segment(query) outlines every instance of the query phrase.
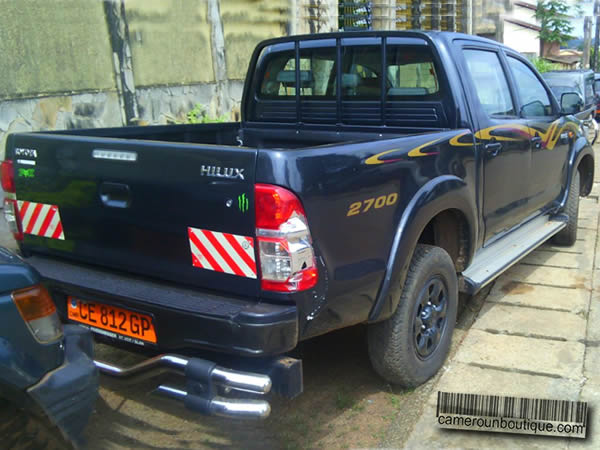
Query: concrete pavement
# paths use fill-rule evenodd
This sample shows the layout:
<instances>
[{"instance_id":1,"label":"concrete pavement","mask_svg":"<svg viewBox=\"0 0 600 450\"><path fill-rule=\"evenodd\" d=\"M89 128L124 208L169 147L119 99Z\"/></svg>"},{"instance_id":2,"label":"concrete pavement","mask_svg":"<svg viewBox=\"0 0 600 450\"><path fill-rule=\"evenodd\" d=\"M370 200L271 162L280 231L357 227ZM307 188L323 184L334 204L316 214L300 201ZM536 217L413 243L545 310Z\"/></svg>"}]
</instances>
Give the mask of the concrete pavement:
<instances>
[{"instance_id":1,"label":"concrete pavement","mask_svg":"<svg viewBox=\"0 0 600 450\"><path fill-rule=\"evenodd\" d=\"M594 189L590 197L581 200L577 243L572 247L558 247L546 244L505 273L496 281L484 306L451 361L447 363L412 432L402 443L407 448L431 447L444 448L488 448L492 447L513 448L600 448L600 414L595 413L600 407L600 242L598 238L598 227L600 180L600 166L597 161ZM522 397L588 401L590 410L587 440L499 433L449 430L439 428L435 421L437 391L457 392Z\"/></svg>"}]
</instances>

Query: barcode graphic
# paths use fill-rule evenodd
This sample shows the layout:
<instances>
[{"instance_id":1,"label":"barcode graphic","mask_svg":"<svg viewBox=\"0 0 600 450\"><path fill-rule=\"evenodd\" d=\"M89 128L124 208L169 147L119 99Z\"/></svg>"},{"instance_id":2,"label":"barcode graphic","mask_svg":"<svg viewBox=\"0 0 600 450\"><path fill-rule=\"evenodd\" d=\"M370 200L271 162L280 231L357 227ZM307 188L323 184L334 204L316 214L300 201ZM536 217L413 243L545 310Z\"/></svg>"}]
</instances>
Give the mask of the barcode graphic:
<instances>
[{"instance_id":1,"label":"barcode graphic","mask_svg":"<svg viewBox=\"0 0 600 450\"><path fill-rule=\"evenodd\" d=\"M558 400L522 398L490 395L438 392L436 416L447 414L499 418L523 419L581 424L587 427L587 402L581 402Z\"/></svg>"}]
</instances>

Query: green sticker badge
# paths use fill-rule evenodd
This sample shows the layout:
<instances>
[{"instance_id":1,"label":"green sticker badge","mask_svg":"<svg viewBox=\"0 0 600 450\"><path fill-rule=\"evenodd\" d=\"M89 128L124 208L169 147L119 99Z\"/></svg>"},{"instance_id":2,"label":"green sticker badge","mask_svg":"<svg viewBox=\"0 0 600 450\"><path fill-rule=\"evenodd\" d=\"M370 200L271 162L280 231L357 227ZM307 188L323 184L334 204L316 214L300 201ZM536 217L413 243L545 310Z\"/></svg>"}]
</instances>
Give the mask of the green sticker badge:
<instances>
[{"instance_id":1,"label":"green sticker badge","mask_svg":"<svg viewBox=\"0 0 600 450\"><path fill-rule=\"evenodd\" d=\"M18 171L18 176L28 178L34 178L35 176L35 168L23 169L25 168L19 168Z\"/></svg>"},{"instance_id":2,"label":"green sticker badge","mask_svg":"<svg viewBox=\"0 0 600 450\"><path fill-rule=\"evenodd\" d=\"M249 206L249 201L245 193L238 196L238 207L240 211L244 213L248 210Z\"/></svg>"}]
</instances>

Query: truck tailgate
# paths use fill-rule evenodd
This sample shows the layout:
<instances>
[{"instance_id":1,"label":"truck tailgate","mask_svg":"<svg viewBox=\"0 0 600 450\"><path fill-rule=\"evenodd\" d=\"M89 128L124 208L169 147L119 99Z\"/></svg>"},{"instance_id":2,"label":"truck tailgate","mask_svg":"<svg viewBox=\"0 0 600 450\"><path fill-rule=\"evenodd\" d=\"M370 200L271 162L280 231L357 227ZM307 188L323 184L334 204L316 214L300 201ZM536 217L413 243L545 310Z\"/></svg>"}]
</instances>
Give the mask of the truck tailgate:
<instances>
[{"instance_id":1,"label":"truck tailgate","mask_svg":"<svg viewBox=\"0 0 600 450\"><path fill-rule=\"evenodd\" d=\"M50 134L23 133L11 136L7 144L7 156L14 160L16 193L25 235L23 243L24 250L68 257L73 259L196 286L256 297L259 288L254 253L254 175L257 150L242 147L184 144Z\"/></svg>"}]
</instances>

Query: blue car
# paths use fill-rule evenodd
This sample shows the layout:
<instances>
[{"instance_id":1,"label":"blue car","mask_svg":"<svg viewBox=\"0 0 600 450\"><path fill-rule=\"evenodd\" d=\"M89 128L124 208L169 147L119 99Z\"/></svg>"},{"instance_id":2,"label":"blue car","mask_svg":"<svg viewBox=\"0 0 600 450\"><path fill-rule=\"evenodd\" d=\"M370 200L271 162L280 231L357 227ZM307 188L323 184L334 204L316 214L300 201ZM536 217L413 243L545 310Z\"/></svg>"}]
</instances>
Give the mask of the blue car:
<instances>
[{"instance_id":1,"label":"blue car","mask_svg":"<svg viewBox=\"0 0 600 450\"><path fill-rule=\"evenodd\" d=\"M38 272L8 250L0 246L0 435L2 448L62 448L70 446L78 446L81 442L81 434L93 410L98 393L98 373L93 361L93 341L89 331L79 326L61 324L51 297L45 287L41 284Z\"/></svg>"}]
</instances>

